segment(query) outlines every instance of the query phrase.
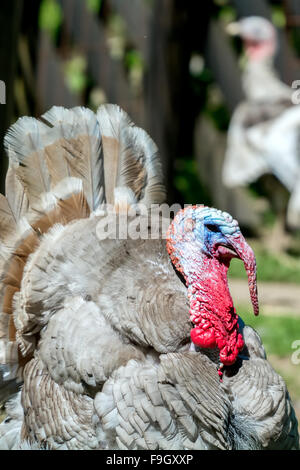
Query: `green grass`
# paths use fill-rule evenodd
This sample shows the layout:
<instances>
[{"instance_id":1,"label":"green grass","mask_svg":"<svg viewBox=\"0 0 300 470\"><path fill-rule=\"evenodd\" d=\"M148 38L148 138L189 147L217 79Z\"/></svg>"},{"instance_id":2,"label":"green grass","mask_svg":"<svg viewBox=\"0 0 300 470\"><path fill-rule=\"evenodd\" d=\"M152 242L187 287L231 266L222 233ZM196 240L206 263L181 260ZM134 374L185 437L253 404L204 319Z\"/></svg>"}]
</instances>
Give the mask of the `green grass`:
<instances>
[{"instance_id":1,"label":"green grass","mask_svg":"<svg viewBox=\"0 0 300 470\"><path fill-rule=\"evenodd\" d=\"M236 308L238 313L245 323L253 327L258 332L262 339L267 354L275 354L281 357L290 356L294 351L291 345L296 340L300 340L300 323L299 319L288 315L288 313L282 313L282 315L274 316L264 315L263 311L259 316L255 317L251 307L241 305Z\"/></svg>"},{"instance_id":2,"label":"green grass","mask_svg":"<svg viewBox=\"0 0 300 470\"><path fill-rule=\"evenodd\" d=\"M257 249L255 252L257 263L257 273L258 281L266 281L296 283L300 283L300 261L286 256L280 258L262 249ZM241 278L246 279L247 277L243 263L239 260L233 259L230 266L229 273L229 278Z\"/></svg>"},{"instance_id":3,"label":"green grass","mask_svg":"<svg viewBox=\"0 0 300 470\"><path fill-rule=\"evenodd\" d=\"M292 354L296 351L292 347L292 343L296 340L300 340L300 323L299 318L288 316L288 313L282 313L282 315L276 317L263 314L263 311L258 317L254 317L251 307L241 305L237 307L237 311L245 323L253 327L259 333L266 351L268 360L279 375L283 377L288 388L292 400L294 404L299 403L300 399L300 364L292 364ZM299 406L294 409L296 410L298 421L300 427L300 415Z\"/></svg>"}]
</instances>

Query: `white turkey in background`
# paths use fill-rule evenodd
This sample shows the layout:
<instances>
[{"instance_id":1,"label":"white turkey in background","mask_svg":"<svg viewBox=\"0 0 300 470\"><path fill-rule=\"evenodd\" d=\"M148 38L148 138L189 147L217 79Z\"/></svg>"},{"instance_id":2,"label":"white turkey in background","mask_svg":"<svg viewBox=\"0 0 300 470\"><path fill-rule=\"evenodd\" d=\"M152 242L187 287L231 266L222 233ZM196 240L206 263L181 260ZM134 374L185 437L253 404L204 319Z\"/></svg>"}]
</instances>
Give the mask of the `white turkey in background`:
<instances>
[{"instance_id":1,"label":"white turkey in background","mask_svg":"<svg viewBox=\"0 0 300 470\"><path fill-rule=\"evenodd\" d=\"M290 193L287 211L287 223L290 228L300 229L300 154L299 135L300 127L300 107L293 104L292 95L295 91L279 80L274 67L273 62L277 47L277 35L275 27L265 18L253 16L229 24L227 28L228 33L240 36L243 40L247 61L243 72L242 79L246 100L240 103L234 111L229 127L227 145L223 169L223 181L227 187L245 186L255 181L264 174L273 174L284 186Z\"/></svg>"}]
</instances>

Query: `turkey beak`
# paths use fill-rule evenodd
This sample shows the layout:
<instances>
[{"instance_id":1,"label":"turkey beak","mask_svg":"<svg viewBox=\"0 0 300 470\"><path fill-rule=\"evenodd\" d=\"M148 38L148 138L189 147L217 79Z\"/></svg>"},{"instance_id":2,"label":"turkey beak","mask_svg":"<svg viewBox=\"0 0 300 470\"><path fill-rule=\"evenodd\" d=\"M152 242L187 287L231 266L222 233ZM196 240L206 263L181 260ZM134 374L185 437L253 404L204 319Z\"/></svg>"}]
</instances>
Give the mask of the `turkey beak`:
<instances>
[{"instance_id":1,"label":"turkey beak","mask_svg":"<svg viewBox=\"0 0 300 470\"><path fill-rule=\"evenodd\" d=\"M240 259L243 261L247 273L248 279L248 283L251 301L252 303L254 314L257 315L259 314L259 308L257 288L256 263L255 255L252 249L246 242L242 234L234 237L230 237L230 243Z\"/></svg>"}]
</instances>

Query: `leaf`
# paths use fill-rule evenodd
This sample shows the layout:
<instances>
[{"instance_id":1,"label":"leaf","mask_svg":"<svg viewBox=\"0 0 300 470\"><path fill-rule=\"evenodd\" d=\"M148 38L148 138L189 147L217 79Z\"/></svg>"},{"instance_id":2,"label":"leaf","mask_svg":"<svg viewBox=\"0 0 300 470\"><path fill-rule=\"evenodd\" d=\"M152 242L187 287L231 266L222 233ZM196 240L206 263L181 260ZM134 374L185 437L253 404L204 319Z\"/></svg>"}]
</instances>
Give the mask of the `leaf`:
<instances>
[{"instance_id":1,"label":"leaf","mask_svg":"<svg viewBox=\"0 0 300 470\"><path fill-rule=\"evenodd\" d=\"M48 31L52 36L54 38L62 22L63 16L62 10L60 6L56 0L42 0L39 12L39 27L43 30Z\"/></svg>"}]
</instances>

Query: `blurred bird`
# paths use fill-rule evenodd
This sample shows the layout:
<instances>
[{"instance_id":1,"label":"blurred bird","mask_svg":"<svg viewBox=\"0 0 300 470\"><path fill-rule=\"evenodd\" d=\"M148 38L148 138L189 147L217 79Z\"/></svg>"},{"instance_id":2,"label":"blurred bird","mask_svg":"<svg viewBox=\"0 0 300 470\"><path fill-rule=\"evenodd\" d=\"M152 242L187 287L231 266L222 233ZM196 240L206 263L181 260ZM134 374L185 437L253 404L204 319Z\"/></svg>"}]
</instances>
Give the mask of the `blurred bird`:
<instances>
[{"instance_id":1,"label":"blurred bird","mask_svg":"<svg viewBox=\"0 0 300 470\"><path fill-rule=\"evenodd\" d=\"M251 327L245 326L235 311L227 282L227 271L232 257L242 259L248 274L250 295L255 314L258 314L255 256L242 234L237 223L229 214L203 206L190 206L178 212L173 220L167 219L166 238L164 233L152 238L153 221L146 216L144 237L116 236L124 227L124 214L134 229L144 221L139 209L164 202L165 192L157 147L145 131L135 126L125 112L113 105L102 105L96 114L85 108L66 109L55 106L40 119L20 118L6 134L5 144L10 160L5 196L0 197L1 280L0 351L1 392L8 394L13 380L21 382L23 387L7 405L7 418L0 424L0 448L5 449L35 448L62 449L297 449L299 442L296 418L284 381L269 365L259 336ZM114 209L110 212L105 204L111 204Z\"/></svg>"},{"instance_id":2,"label":"blurred bird","mask_svg":"<svg viewBox=\"0 0 300 470\"><path fill-rule=\"evenodd\" d=\"M237 22L231 23L226 27L229 34L238 35L242 38L246 56L246 63L242 76L242 81L246 100L239 104L234 112L229 126L227 148L225 156L223 171L223 182L230 187L247 185L257 180L264 174L273 174L290 194L289 202L284 201L284 191L280 190L279 185L272 184L269 194L277 212L283 212L287 217L287 224L292 229L300 229L300 148L299 144L300 132L300 107L292 104L292 89L279 80L274 67L273 62L277 47L277 35L275 27L265 18L253 16L244 18Z\"/></svg>"}]
</instances>

